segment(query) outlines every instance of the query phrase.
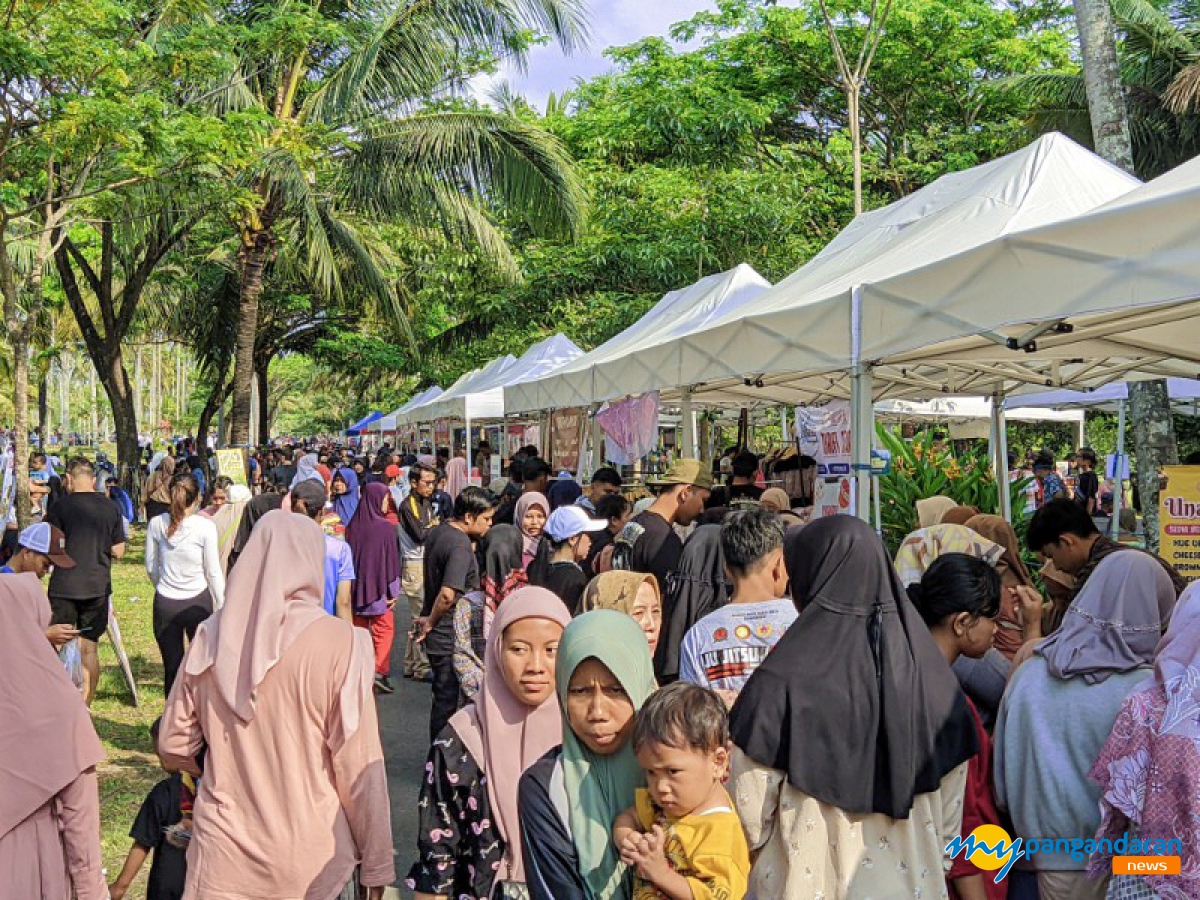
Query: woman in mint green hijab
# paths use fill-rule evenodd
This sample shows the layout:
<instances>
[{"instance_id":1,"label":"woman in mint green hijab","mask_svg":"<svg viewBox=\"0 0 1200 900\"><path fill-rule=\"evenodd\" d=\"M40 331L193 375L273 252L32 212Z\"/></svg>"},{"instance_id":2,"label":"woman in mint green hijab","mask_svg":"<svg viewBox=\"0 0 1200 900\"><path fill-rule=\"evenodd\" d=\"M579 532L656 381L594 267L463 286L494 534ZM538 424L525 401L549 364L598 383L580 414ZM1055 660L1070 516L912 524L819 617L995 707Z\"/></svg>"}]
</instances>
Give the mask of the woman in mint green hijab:
<instances>
[{"instance_id":1,"label":"woman in mint green hijab","mask_svg":"<svg viewBox=\"0 0 1200 900\"><path fill-rule=\"evenodd\" d=\"M628 616L613 610L596 610L575 618L564 631L556 658L556 687L564 719L564 742L523 774L519 792L527 883L532 900L562 900L569 897L590 900L629 900L631 883L610 838L614 818L633 803L635 789L645 783L630 742L634 714L656 688L648 644L639 624Z\"/></svg>"}]
</instances>

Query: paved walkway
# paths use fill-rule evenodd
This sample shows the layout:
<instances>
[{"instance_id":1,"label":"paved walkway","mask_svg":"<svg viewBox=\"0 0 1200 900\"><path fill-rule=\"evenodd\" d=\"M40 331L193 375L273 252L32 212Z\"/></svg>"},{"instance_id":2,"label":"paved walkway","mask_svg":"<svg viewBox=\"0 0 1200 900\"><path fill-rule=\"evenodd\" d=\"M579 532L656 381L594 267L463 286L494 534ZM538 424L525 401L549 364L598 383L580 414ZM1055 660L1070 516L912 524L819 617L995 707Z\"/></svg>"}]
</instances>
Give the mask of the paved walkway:
<instances>
[{"instance_id":1,"label":"paved walkway","mask_svg":"<svg viewBox=\"0 0 1200 900\"><path fill-rule=\"evenodd\" d=\"M415 858L417 829L416 807L424 766L429 748L428 729L431 690L428 684L409 681L403 678L404 635L408 634L410 619L407 610L401 611L398 604L396 611L396 640L393 655L393 683L396 688L394 695L379 695L377 699L382 740L387 764L397 876L401 884ZM386 893L388 900L411 897L411 893L403 888Z\"/></svg>"}]
</instances>

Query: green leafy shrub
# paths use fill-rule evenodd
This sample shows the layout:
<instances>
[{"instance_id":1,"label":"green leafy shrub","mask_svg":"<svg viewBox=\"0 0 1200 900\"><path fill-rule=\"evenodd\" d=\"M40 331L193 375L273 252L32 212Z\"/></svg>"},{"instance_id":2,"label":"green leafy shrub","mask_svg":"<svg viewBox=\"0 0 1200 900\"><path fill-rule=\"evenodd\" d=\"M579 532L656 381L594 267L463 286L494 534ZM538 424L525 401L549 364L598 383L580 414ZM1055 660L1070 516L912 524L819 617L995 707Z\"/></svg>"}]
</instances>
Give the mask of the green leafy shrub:
<instances>
[{"instance_id":1,"label":"green leafy shrub","mask_svg":"<svg viewBox=\"0 0 1200 900\"><path fill-rule=\"evenodd\" d=\"M958 504L973 506L986 513L998 514L999 510L997 486L985 443L974 444L969 451L956 454L949 446L936 446L933 431L920 432L908 442L886 426L876 424L879 445L892 454L892 471L879 479L883 532L890 552L895 553L904 537L918 528L916 501L941 494L953 498ZM1009 484L1015 529L1022 543L1027 525L1024 517L1025 491L1031 479L1023 478Z\"/></svg>"}]
</instances>

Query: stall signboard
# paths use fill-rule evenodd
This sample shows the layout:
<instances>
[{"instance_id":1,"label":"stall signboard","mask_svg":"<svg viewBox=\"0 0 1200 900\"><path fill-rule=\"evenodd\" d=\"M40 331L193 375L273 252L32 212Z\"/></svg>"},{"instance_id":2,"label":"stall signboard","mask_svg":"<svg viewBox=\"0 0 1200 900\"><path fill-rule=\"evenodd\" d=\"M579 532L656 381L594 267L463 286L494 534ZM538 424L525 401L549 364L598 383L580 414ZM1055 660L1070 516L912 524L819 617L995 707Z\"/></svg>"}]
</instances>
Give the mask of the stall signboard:
<instances>
[{"instance_id":1,"label":"stall signboard","mask_svg":"<svg viewBox=\"0 0 1200 900\"><path fill-rule=\"evenodd\" d=\"M1159 526L1160 532L1159 555L1190 581L1200 578L1200 466L1170 466L1163 469L1167 487L1160 493Z\"/></svg>"},{"instance_id":2,"label":"stall signboard","mask_svg":"<svg viewBox=\"0 0 1200 900\"><path fill-rule=\"evenodd\" d=\"M578 470L582 443L587 416L585 408L572 408L553 411L550 421L551 451L551 465L555 472L566 470L575 474Z\"/></svg>"},{"instance_id":3,"label":"stall signboard","mask_svg":"<svg viewBox=\"0 0 1200 900\"><path fill-rule=\"evenodd\" d=\"M811 518L815 519L844 514L853 514L855 507L856 482L853 477L847 475L834 478L818 479L817 484L818 489Z\"/></svg>"},{"instance_id":4,"label":"stall signboard","mask_svg":"<svg viewBox=\"0 0 1200 900\"><path fill-rule=\"evenodd\" d=\"M229 477L236 484L248 486L247 469L247 451L243 448L225 448L216 451L217 475Z\"/></svg>"},{"instance_id":5,"label":"stall signboard","mask_svg":"<svg viewBox=\"0 0 1200 900\"><path fill-rule=\"evenodd\" d=\"M795 431L801 453L812 457L818 462L818 476L845 476L850 474L852 453L851 407L849 401L837 400L820 407L797 407Z\"/></svg>"},{"instance_id":6,"label":"stall signboard","mask_svg":"<svg viewBox=\"0 0 1200 900\"><path fill-rule=\"evenodd\" d=\"M435 447L433 448L435 453L440 448L448 448L450 444L451 434L450 422L446 419L440 419L435 422L434 429Z\"/></svg>"}]
</instances>

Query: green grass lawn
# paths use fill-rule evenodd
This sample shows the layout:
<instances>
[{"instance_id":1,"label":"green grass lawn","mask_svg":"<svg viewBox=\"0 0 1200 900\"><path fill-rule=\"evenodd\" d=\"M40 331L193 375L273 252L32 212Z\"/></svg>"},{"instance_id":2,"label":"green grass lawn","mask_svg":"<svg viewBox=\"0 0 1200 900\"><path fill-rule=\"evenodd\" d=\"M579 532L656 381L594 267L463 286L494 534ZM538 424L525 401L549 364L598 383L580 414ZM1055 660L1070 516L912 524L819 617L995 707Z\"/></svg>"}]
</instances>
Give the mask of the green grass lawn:
<instances>
[{"instance_id":1,"label":"green grass lawn","mask_svg":"<svg viewBox=\"0 0 1200 900\"><path fill-rule=\"evenodd\" d=\"M144 568L144 529L138 528L132 533L127 555L113 566L113 602L140 696L140 706L135 706L123 679L111 641L106 637L100 643L101 678L92 708L93 721L107 752L107 759L100 769L102 845L109 881L115 880L131 843L127 835L139 808L149 789L164 776L153 750L148 728L164 709L163 667L152 632L152 602L154 593ZM148 861L127 896L142 899L149 866Z\"/></svg>"}]
</instances>

